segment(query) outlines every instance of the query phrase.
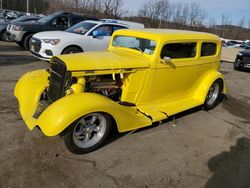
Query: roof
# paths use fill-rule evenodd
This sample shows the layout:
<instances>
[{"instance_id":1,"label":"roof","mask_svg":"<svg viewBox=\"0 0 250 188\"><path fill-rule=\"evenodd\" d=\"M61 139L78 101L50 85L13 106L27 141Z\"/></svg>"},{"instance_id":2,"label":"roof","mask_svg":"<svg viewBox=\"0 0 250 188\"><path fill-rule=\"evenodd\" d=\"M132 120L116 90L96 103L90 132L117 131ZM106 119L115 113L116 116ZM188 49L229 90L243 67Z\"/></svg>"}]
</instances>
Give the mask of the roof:
<instances>
[{"instance_id":1,"label":"roof","mask_svg":"<svg viewBox=\"0 0 250 188\"><path fill-rule=\"evenodd\" d=\"M144 28L144 25L139 23L127 21L120 20L116 20L112 21L111 19L104 19L102 20L85 20L85 22L88 22L98 24L108 24L115 25L124 26L132 28Z\"/></svg>"},{"instance_id":2,"label":"roof","mask_svg":"<svg viewBox=\"0 0 250 188\"><path fill-rule=\"evenodd\" d=\"M130 29L126 30L118 30L114 33L117 35L123 35L136 36L155 40L160 39L170 39L168 40L175 39L202 39L215 40L219 40L220 42L220 38L216 35L208 33L202 32L197 32L184 30L164 29Z\"/></svg>"}]
</instances>

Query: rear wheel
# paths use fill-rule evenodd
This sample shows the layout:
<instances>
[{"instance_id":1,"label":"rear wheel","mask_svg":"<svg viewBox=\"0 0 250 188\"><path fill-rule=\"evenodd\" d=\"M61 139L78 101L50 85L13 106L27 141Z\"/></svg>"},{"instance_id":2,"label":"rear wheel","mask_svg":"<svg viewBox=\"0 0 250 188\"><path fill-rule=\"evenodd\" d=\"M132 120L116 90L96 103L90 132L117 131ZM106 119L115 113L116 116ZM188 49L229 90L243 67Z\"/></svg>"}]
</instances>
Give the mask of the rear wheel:
<instances>
[{"instance_id":1,"label":"rear wheel","mask_svg":"<svg viewBox=\"0 0 250 188\"><path fill-rule=\"evenodd\" d=\"M67 47L67 48L63 50L62 54L70 54L82 52L83 51L76 47L71 46L73 47Z\"/></svg>"},{"instance_id":2,"label":"rear wheel","mask_svg":"<svg viewBox=\"0 0 250 188\"><path fill-rule=\"evenodd\" d=\"M64 137L64 141L66 146L70 152L78 154L82 154L90 152L95 150L102 146L110 135L112 127L112 120L110 116L104 113L100 113L99 112L95 113L91 113L82 117L76 121L70 126L68 131L65 133Z\"/></svg>"},{"instance_id":3,"label":"rear wheel","mask_svg":"<svg viewBox=\"0 0 250 188\"><path fill-rule=\"evenodd\" d=\"M29 46L30 40L33 35L34 34L30 34L26 36L23 41L23 45L26 50L29 50Z\"/></svg>"},{"instance_id":4,"label":"rear wheel","mask_svg":"<svg viewBox=\"0 0 250 188\"><path fill-rule=\"evenodd\" d=\"M215 107L220 101L220 100L222 97L223 81L219 79L215 81L212 85L209 90L204 104L204 108L205 110L209 110Z\"/></svg>"}]
</instances>

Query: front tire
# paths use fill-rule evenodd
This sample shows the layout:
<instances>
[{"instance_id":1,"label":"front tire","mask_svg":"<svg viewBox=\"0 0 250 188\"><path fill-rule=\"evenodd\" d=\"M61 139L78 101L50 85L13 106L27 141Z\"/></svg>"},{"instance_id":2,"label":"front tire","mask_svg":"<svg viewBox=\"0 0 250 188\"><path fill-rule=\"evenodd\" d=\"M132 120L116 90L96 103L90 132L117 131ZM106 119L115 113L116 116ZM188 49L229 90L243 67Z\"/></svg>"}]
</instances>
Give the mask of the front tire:
<instances>
[{"instance_id":1,"label":"front tire","mask_svg":"<svg viewBox=\"0 0 250 188\"><path fill-rule=\"evenodd\" d=\"M82 52L83 51L78 48L73 46L72 47L68 47L63 50L62 54L70 54Z\"/></svg>"},{"instance_id":2,"label":"front tire","mask_svg":"<svg viewBox=\"0 0 250 188\"><path fill-rule=\"evenodd\" d=\"M3 41L10 42L10 40L11 42L10 37L6 30L4 30L1 34L1 36L0 36Z\"/></svg>"},{"instance_id":3,"label":"front tire","mask_svg":"<svg viewBox=\"0 0 250 188\"><path fill-rule=\"evenodd\" d=\"M108 115L104 113L101 113L97 112L95 113L91 113L84 116L79 119L72 124L67 131L64 136L64 141L66 146L70 152L77 154L83 154L88 153L97 149L101 147L105 142L108 138L111 132L112 128L112 118Z\"/></svg>"},{"instance_id":4,"label":"front tire","mask_svg":"<svg viewBox=\"0 0 250 188\"><path fill-rule=\"evenodd\" d=\"M34 34L30 34L26 36L23 41L23 45L26 50L29 50L29 47L30 43L29 45L30 41L30 40L33 35Z\"/></svg>"},{"instance_id":5,"label":"front tire","mask_svg":"<svg viewBox=\"0 0 250 188\"><path fill-rule=\"evenodd\" d=\"M217 106L220 101L221 97L222 99L223 82L221 79L219 79L215 81L211 86L206 97L206 99L204 105L204 109L207 110L213 109L216 105Z\"/></svg>"}]
</instances>

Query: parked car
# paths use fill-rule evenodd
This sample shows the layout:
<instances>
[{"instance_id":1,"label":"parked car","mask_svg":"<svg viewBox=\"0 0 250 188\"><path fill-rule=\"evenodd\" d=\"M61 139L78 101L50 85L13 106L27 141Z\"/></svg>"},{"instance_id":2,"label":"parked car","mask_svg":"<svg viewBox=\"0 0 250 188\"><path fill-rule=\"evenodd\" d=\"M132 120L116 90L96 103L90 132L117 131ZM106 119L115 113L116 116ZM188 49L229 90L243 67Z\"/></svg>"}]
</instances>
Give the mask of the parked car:
<instances>
[{"instance_id":1,"label":"parked car","mask_svg":"<svg viewBox=\"0 0 250 188\"><path fill-rule=\"evenodd\" d=\"M0 21L0 36L1 40L6 41L11 41L10 37L10 33L9 33L13 28L13 24L20 22L29 22L36 21L40 18L39 17L33 16L22 16L22 17L15 19L9 22L7 21L1 23Z\"/></svg>"},{"instance_id":2,"label":"parked car","mask_svg":"<svg viewBox=\"0 0 250 188\"><path fill-rule=\"evenodd\" d=\"M113 32L119 29L138 28L144 28L144 25L138 23L119 20L109 20L93 21L87 20L89 21L84 21L77 24L73 26L65 31L59 31L41 32L34 35L31 39L30 50L33 55L38 58L42 60L50 60L51 57L63 54L75 53L82 52L98 50L102 50L108 48L109 41L111 36Z\"/></svg>"},{"instance_id":3,"label":"parked car","mask_svg":"<svg viewBox=\"0 0 250 188\"><path fill-rule=\"evenodd\" d=\"M85 153L93 151L103 145L108 138L112 129L117 128L120 133L152 125L182 111L201 105L207 110L214 108L226 92L223 76L219 71L220 63L221 41L216 35L196 32L172 30L148 29L122 29L114 32L108 50L92 52L54 56L51 60L51 69L34 71L26 74L16 83L14 94L18 100L21 115L30 130L37 127L47 136L61 135L68 149L74 153Z\"/></svg>"},{"instance_id":4,"label":"parked car","mask_svg":"<svg viewBox=\"0 0 250 188\"><path fill-rule=\"evenodd\" d=\"M245 51L240 51L236 56L236 58L234 64L234 69L237 70L250 70L250 50L243 50Z\"/></svg>"},{"instance_id":5,"label":"parked car","mask_svg":"<svg viewBox=\"0 0 250 188\"><path fill-rule=\"evenodd\" d=\"M27 49L29 49L29 43L31 38L35 33L43 31L64 30L84 20L89 19L96 19L96 18L86 15L82 15L70 13L60 12L58 12L40 19L36 22L30 23L20 23L20 22L15 24L12 31L10 31L12 40L16 42L18 45L23 46Z\"/></svg>"}]
</instances>

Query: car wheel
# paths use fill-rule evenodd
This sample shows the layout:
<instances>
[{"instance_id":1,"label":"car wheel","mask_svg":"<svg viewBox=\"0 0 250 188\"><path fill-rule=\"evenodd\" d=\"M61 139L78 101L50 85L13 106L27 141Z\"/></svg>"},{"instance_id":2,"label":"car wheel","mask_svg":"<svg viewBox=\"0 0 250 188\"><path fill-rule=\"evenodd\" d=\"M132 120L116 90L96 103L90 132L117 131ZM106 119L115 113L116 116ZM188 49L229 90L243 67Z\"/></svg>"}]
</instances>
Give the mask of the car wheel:
<instances>
[{"instance_id":1,"label":"car wheel","mask_svg":"<svg viewBox=\"0 0 250 188\"><path fill-rule=\"evenodd\" d=\"M236 57L234 64L234 70L240 70L241 69L240 60L237 58Z\"/></svg>"},{"instance_id":2,"label":"car wheel","mask_svg":"<svg viewBox=\"0 0 250 188\"><path fill-rule=\"evenodd\" d=\"M24 46L22 41L18 42L15 43L17 44L21 47L25 47Z\"/></svg>"},{"instance_id":3,"label":"car wheel","mask_svg":"<svg viewBox=\"0 0 250 188\"><path fill-rule=\"evenodd\" d=\"M77 154L82 154L90 152L95 150L102 146L110 135L112 127L112 120L110 116L104 113L91 113L89 114L84 116L79 119L72 124L67 131L64 136L64 141L66 146L70 152Z\"/></svg>"},{"instance_id":4,"label":"car wheel","mask_svg":"<svg viewBox=\"0 0 250 188\"><path fill-rule=\"evenodd\" d=\"M205 110L209 110L213 108L219 103L222 96L223 82L223 81L219 79L215 81L210 88L206 97L205 103L204 104L204 108Z\"/></svg>"},{"instance_id":5,"label":"car wheel","mask_svg":"<svg viewBox=\"0 0 250 188\"><path fill-rule=\"evenodd\" d=\"M26 36L23 42L23 45L26 50L29 50L29 46L30 40L33 35L34 34L30 34Z\"/></svg>"},{"instance_id":6,"label":"car wheel","mask_svg":"<svg viewBox=\"0 0 250 188\"><path fill-rule=\"evenodd\" d=\"M63 50L62 54L70 54L82 52L79 48L75 47L67 47L67 48Z\"/></svg>"},{"instance_id":7,"label":"car wheel","mask_svg":"<svg viewBox=\"0 0 250 188\"><path fill-rule=\"evenodd\" d=\"M10 37L6 30L4 30L1 34L1 39L4 41L10 42L10 40L11 42Z\"/></svg>"}]
</instances>

